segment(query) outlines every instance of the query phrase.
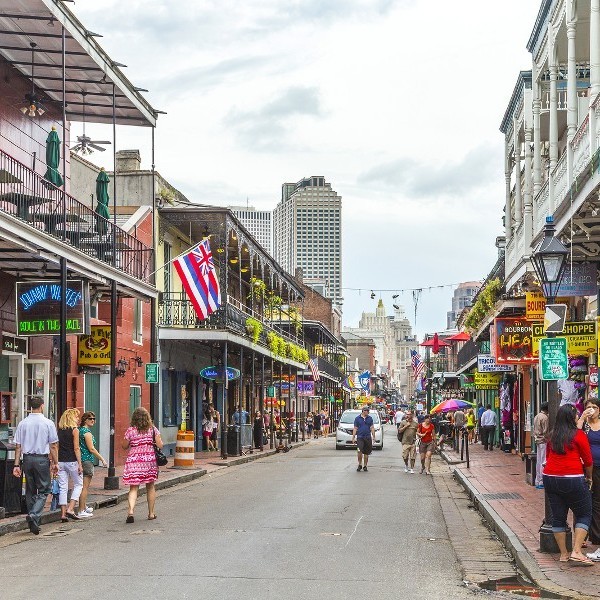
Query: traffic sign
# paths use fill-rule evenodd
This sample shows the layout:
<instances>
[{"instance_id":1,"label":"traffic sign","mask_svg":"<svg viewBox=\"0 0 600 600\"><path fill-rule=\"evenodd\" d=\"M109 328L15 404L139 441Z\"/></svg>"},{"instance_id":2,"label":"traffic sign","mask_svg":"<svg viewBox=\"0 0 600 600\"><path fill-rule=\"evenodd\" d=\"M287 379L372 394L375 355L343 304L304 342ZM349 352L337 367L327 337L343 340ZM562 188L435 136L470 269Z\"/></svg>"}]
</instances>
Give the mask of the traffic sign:
<instances>
[{"instance_id":1,"label":"traffic sign","mask_svg":"<svg viewBox=\"0 0 600 600\"><path fill-rule=\"evenodd\" d=\"M542 380L559 380L568 378L568 368L567 339L564 337L555 337L553 338L544 338L540 339L540 350L539 354L540 362L540 376Z\"/></svg>"},{"instance_id":2,"label":"traffic sign","mask_svg":"<svg viewBox=\"0 0 600 600\"><path fill-rule=\"evenodd\" d=\"M146 363L145 368L145 379L146 383L157 384L159 383L159 363Z\"/></svg>"},{"instance_id":3,"label":"traffic sign","mask_svg":"<svg viewBox=\"0 0 600 600\"><path fill-rule=\"evenodd\" d=\"M566 318L567 306L563 304L555 304L549 305L549 303L546 307L544 319L544 333L562 333L564 329Z\"/></svg>"}]
</instances>

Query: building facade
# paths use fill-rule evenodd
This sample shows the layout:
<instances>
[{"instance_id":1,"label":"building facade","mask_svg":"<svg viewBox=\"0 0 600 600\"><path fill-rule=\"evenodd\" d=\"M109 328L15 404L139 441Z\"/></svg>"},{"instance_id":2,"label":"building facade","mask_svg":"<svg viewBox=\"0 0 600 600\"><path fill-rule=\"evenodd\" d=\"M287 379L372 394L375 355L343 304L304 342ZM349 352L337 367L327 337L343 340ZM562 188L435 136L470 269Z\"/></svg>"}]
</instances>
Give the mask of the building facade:
<instances>
[{"instance_id":1,"label":"building facade","mask_svg":"<svg viewBox=\"0 0 600 600\"><path fill-rule=\"evenodd\" d=\"M271 211L264 211L258 210L254 207L229 206L228 207L248 231L268 253L272 254L272 215Z\"/></svg>"},{"instance_id":2,"label":"building facade","mask_svg":"<svg viewBox=\"0 0 600 600\"><path fill-rule=\"evenodd\" d=\"M320 175L303 179L296 183L284 183L282 187L282 197L273 214L273 228L274 258L290 273L295 273L296 268L302 268L304 283L315 289L341 307L343 301L342 292L342 228L341 223L342 199Z\"/></svg>"},{"instance_id":3,"label":"building facade","mask_svg":"<svg viewBox=\"0 0 600 600\"><path fill-rule=\"evenodd\" d=\"M464 308L470 305L474 297L481 285L481 281L461 282L454 291L452 301L452 308L447 314L447 329L454 329L456 326L456 322L458 317Z\"/></svg>"}]
</instances>

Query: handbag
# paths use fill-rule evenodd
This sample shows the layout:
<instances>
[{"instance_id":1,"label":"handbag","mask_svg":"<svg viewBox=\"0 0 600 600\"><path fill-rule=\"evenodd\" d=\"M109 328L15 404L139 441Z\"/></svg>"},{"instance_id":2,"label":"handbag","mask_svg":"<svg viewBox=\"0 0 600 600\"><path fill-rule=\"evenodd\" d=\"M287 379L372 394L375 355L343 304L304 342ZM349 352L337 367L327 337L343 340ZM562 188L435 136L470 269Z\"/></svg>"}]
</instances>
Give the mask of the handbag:
<instances>
[{"instance_id":1,"label":"handbag","mask_svg":"<svg viewBox=\"0 0 600 600\"><path fill-rule=\"evenodd\" d=\"M156 458L157 466L165 466L168 464L168 460L160 448L157 447L155 437L155 431L153 428L153 446Z\"/></svg>"}]
</instances>

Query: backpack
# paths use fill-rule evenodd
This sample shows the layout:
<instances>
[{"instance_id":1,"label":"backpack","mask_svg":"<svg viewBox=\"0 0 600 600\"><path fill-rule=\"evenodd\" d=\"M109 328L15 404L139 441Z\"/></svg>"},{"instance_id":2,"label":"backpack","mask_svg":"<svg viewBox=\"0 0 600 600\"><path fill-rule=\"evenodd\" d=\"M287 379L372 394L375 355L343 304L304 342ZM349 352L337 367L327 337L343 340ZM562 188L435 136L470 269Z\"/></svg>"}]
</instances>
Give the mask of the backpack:
<instances>
[{"instance_id":1,"label":"backpack","mask_svg":"<svg viewBox=\"0 0 600 600\"><path fill-rule=\"evenodd\" d=\"M400 428L398 428L398 430L397 437L399 442L402 442L403 437L404 433L405 430L400 431Z\"/></svg>"}]
</instances>

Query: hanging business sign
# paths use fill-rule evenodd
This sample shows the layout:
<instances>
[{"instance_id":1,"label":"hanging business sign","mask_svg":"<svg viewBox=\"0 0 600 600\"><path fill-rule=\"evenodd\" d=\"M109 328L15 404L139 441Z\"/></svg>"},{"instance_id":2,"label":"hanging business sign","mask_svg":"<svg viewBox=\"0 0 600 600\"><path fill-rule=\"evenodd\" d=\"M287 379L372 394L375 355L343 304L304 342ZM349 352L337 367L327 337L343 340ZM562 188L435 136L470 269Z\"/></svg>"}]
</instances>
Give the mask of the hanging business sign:
<instances>
[{"instance_id":1,"label":"hanging business sign","mask_svg":"<svg viewBox=\"0 0 600 600\"><path fill-rule=\"evenodd\" d=\"M477 362L478 366L477 369L479 373L489 373L506 372L510 372L514 371L514 366L505 364L506 365L501 365L497 364L496 359L490 355L480 354L477 358Z\"/></svg>"},{"instance_id":2,"label":"hanging business sign","mask_svg":"<svg viewBox=\"0 0 600 600\"><path fill-rule=\"evenodd\" d=\"M527 320L536 321L542 321L544 318L546 302L545 296L540 292L526 292L526 316Z\"/></svg>"},{"instance_id":3,"label":"hanging business sign","mask_svg":"<svg viewBox=\"0 0 600 600\"><path fill-rule=\"evenodd\" d=\"M566 267L558 290L556 296L562 296L572 297L583 296L595 296L597 293L597 268L595 263L571 263Z\"/></svg>"},{"instance_id":4,"label":"hanging business sign","mask_svg":"<svg viewBox=\"0 0 600 600\"><path fill-rule=\"evenodd\" d=\"M552 338L542 338L539 343L540 351L539 359L540 367L539 372L541 380L556 380L567 379L569 374L568 366L567 345L568 343L566 337L554 337Z\"/></svg>"},{"instance_id":5,"label":"hanging business sign","mask_svg":"<svg viewBox=\"0 0 600 600\"><path fill-rule=\"evenodd\" d=\"M502 375L498 373L482 372L481 373L476 371L474 374L474 380L475 388L479 390L494 390L498 389L498 388Z\"/></svg>"},{"instance_id":6,"label":"hanging business sign","mask_svg":"<svg viewBox=\"0 0 600 600\"><path fill-rule=\"evenodd\" d=\"M570 322L565 323L564 329L561 336L567 339L567 353L572 356L596 353L598 348L597 335L597 324L596 320L588 320L590 321ZM531 325L532 335L533 353L536 358L539 357L539 344L541 339L545 337L543 323L534 323Z\"/></svg>"},{"instance_id":7,"label":"hanging business sign","mask_svg":"<svg viewBox=\"0 0 600 600\"><path fill-rule=\"evenodd\" d=\"M298 394L305 396L315 396L315 390L314 381L298 380L297 384Z\"/></svg>"},{"instance_id":8,"label":"hanging business sign","mask_svg":"<svg viewBox=\"0 0 600 600\"><path fill-rule=\"evenodd\" d=\"M3 334L2 337L2 352L9 352L19 354L27 355L27 339L12 336Z\"/></svg>"},{"instance_id":9,"label":"hanging business sign","mask_svg":"<svg viewBox=\"0 0 600 600\"><path fill-rule=\"evenodd\" d=\"M537 356L533 355L531 322L530 324L525 318L498 318L494 320L495 338L495 355L497 364L533 364L537 363Z\"/></svg>"},{"instance_id":10,"label":"hanging business sign","mask_svg":"<svg viewBox=\"0 0 600 600\"><path fill-rule=\"evenodd\" d=\"M460 388L465 389L474 389L475 385L474 378L473 374L469 373L470 374L461 374L459 378L459 382Z\"/></svg>"},{"instance_id":11,"label":"hanging business sign","mask_svg":"<svg viewBox=\"0 0 600 600\"><path fill-rule=\"evenodd\" d=\"M110 325L93 325L90 329L90 335L80 336L78 344L78 365L111 365L111 329Z\"/></svg>"},{"instance_id":12,"label":"hanging business sign","mask_svg":"<svg viewBox=\"0 0 600 600\"><path fill-rule=\"evenodd\" d=\"M200 376L206 379L221 382L225 381L225 374L223 366L211 366L205 368L200 371ZM227 367L227 380L230 381L236 379L240 377L240 371L232 367Z\"/></svg>"},{"instance_id":13,"label":"hanging business sign","mask_svg":"<svg viewBox=\"0 0 600 600\"><path fill-rule=\"evenodd\" d=\"M61 329L60 311L63 294L60 281L44 281L24 281L16 283L16 308L17 334L23 336L48 335L57 335ZM64 295L66 306L66 334L80 334L87 333L86 329L85 308L88 292L87 287L82 280L69 280Z\"/></svg>"}]
</instances>

